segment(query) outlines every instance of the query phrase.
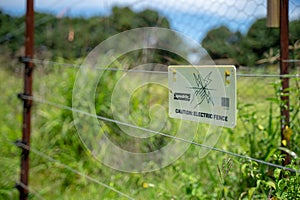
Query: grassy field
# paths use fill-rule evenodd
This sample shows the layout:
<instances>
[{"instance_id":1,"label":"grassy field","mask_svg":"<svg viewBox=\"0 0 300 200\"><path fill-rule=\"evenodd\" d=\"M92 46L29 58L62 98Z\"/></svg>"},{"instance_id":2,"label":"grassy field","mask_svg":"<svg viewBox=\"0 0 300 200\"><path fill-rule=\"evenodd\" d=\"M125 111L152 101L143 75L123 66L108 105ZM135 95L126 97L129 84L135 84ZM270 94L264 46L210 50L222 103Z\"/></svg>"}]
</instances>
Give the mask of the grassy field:
<instances>
[{"instance_id":1,"label":"grassy field","mask_svg":"<svg viewBox=\"0 0 300 200\"><path fill-rule=\"evenodd\" d=\"M82 144L75 129L71 111L59 109L46 104L35 103L33 108L32 147L35 151L31 152L30 175L30 199L129 199L106 187L111 187L135 199L266 199L272 195L285 200L289 195L293 200L300 195L299 189L295 189L292 185L300 186L299 174L289 174L289 182L284 178L276 175L281 171L269 166L232 156L216 151L211 151L203 158L203 148L193 145L178 159L168 166L157 171L144 173L125 173L110 168L95 160ZM238 77L238 120L236 128L232 129L222 128L213 129L210 138L218 138L215 147L242 155L246 155L265 161L281 165L280 144L280 120L278 102L276 98L277 78L243 77ZM21 138L22 110L22 102L16 98L17 94L22 91L22 75L18 73L0 69L0 75L2 95L0 99L1 110L0 114L1 126L1 148L0 199L17 199L18 193L14 186L19 179L20 167L20 150L12 143L16 140ZM76 73L76 69L64 69L56 66L52 71L39 69L35 71L34 94L49 101L72 106L72 91ZM131 105L131 111L140 125L146 125L149 120L148 114L149 110L148 104L155 101L165 104L164 99L160 100L155 97L143 94L148 91L156 91L161 98L167 98L163 94L166 90L151 86L144 91L136 92L130 101ZM115 85L122 75L114 75L108 72L107 77L103 79L105 86L100 89L97 98L97 111L107 117L113 117L110 108L110 95ZM292 90L291 101L293 121L291 127L293 131L292 140L293 145L292 150L299 156L299 112L299 88L297 88L297 82L294 78L291 82ZM115 124L102 122L108 134L126 148L131 148L131 140L116 135L116 131L120 131ZM157 148L170 141L161 137L155 137L154 141L133 147L139 150ZM203 142L205 136L201 133L209 127L203 125L194 137L195 142ZM168 122L171 130L178 125L176 120ZM250 73L262 73L257 70ZM239 70L238 73L248 73ZM294 164L299 164L296 158Z\"/></svg>"}]
</instances>

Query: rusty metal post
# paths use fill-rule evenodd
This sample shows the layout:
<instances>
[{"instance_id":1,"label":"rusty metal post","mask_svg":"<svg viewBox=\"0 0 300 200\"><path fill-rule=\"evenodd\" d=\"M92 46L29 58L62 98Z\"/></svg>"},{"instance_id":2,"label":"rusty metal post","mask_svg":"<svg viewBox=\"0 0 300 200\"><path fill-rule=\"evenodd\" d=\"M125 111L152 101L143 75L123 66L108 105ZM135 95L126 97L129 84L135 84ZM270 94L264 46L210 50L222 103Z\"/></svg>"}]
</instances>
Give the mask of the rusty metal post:
<instances>
[{"instance_id":1,"label":"rusty metal post","mask_svg":"<svg viewBox=\"0 0 300 200\"><path fill-rule=\"evenodd\" d=\"M289 26L288 11L288 7L289 1L287 0L280 0L280 75L284 75L289 74L289 65L287 61L289 56L289 49L288 51L289 39L288 35L289 33ZM280 110L281 114L281 139L282 143L281 145L286 148L290 148L290 137L285 134L289 129L290 121L290 116L289 109L290 111L289 98L289 90L288 92L289 84L289 78L281 77L282 84L281 97L281 102L282 102ZM285 159L284 164L286 165L290 163L291 162L291 158L289 154L285 152Z\"/></svg>"},{"instance_id":2,"label":"rusty metal post","mask_svg":"<svg viewBox=\"0 0 300 200\"><path fill-rule=\"evenodd\" d=\"M34 54L34 0L27 0L26 17L25 48L25 60L27 57L27 61L24 62L25 66L24 75L24 93L23 95L28 97L32 96L32 82L33 64L31 60ZM18 187L20 193L19 200L27 200L29 191L28 192L29 169L29 148L24 148L23 146L22 150L21 163L21 169L20 180L22 186ZM25 145L29 147L30 145L31 123L31 112L32 100L27 98L23 98L23 113L22 136L22 140L21 142Z\"/></svg>"}]
</instances>

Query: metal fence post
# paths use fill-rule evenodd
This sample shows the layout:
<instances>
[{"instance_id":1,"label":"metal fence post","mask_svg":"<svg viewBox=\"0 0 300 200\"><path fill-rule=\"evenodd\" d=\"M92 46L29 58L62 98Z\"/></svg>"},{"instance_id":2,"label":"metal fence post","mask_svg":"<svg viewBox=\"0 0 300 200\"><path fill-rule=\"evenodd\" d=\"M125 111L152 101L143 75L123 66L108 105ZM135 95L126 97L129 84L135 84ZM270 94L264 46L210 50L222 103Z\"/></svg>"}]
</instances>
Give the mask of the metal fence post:
<instances>
[{"instance_id":1,"label":"metal fence post","mask_svg":"<svg viewBox=\"0 0 300 200\"><path fill-rule=\"evenodd\" d=\"M22 147L21 165L20 184L21 184L18 188L20 193L19 200L27 200L29 191L28 192L29 169L29 149L30 145L31 123L31 115L32 99L23 97L32 97L32 83L33 63L31 60L34 54L34 0L27 0L26 13L26 17L25 48L25 57L26 61L24 61L25 66L24 75L24 91L23 95L20 95L23 102L23 112L22 135L22 144L26 145L29 148Z\"/></svg>"},{"instance_id":2,"label":"metal fence post","mask_svg":"<svg viewBox=\"0 0 300 200\"><path fill-rule=\"evenodd\" d=\"M288 46L289 42L289 36L288 38L289 31L289 27L288 10L289 1L287 0L280 0L280 75L284 75L289 74L288 62L285 62L288 60L289 54ZM290 146L290 138L284 133L289 130L290 113L289 112L290 108L289 95L288 87L289 89L289 78L283 77L281 79L282 88L281 89L281 106L280 110L281 114L281 145L284 147L289 148ZM289 154L285 152L285 159L284 164L286 165L290 163L291 162L291 158Z\"/></svg>"}]
</instances>

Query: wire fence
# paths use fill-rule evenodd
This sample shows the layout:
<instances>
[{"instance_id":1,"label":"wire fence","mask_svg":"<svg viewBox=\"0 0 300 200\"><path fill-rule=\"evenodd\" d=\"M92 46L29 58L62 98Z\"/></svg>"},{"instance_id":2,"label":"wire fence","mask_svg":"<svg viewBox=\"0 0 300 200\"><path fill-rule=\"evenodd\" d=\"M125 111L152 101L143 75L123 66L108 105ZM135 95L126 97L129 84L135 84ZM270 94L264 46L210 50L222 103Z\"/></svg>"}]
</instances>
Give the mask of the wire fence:
<instances>
[{"instance_id":1,"label":"wire fence","mask_svg":"<svg viewBox=\"0 0 300 200\"><path fill-rule=\"evenodd\" d=\"M187 35L200 42L202 41L209 30L223 26L227 26L232 33L239 31L245 35L253 22L259 18L265 17L267 8L266 1L253 0L249 1L224 1L217 0L204 2L188 1L146 1L106 2L99 3L101 12L106 13L110 13L111 5L115 5L128 6L135 11L139 12L145 9L153 9L169 19L171 28ZM238 107L240 114L237 129L239 131L243 130L243 134L251 132L251 126L255 126L263 132L266 128L265 122L269 116L265 111L275 107L273 112L278 112L279 118L279 109L278 100L280 91L279 78L291 78L291 89L299 90L299 66L298 47L296 43L300 38L294 42L294 48L290 51L294 53L294 58L286 60L293 69L288 75L279 75L278 71L279 65L277 52L270 52L265 58L275 58L275 61L264 66L239 67L237 77L237 86ZM74 108L64 103L71 103L66 100L69 97L63 97L47 88L47 84L57 85L56 91L68 85L72 85L71 81L66 78L68 74L63 77L57 79L60 83L51 83L53 80L46 80L41 77L37 77L37 92L41 97L22 95L21 99L32 100L37 106L36 116L46 111L40 110L39 104L47 105L46 109L52 110L51 107L72 112L76 112L105 122L118 124L157 135L189 144L198 148L205 148L223 154L247 161L251 161L275 168L289 171L295 173L300 173L300 171L292 168L255 158L256 154L247 155L208 145L178 137L162 132L139 126L104 116L92 114L85 111ZM28 150L35 155L58 165L83 178L114 192L120 196L129 199L134 199L129 192L125 193L77 169L67 165L39 150L28 146L22 143L16 143L17 146ZM22 62L35 62L36 70L40 71L57 68L57 71L63 74L67 67L76 70L80 69L80 64L66 63L50 56L45 58L41 55L48 55L47 53L55 50L47 47L45 51L37 55L35 59L24 58ZM159 71L112 67L110 68L95 68L100 71L120 73L136 73L138 77L144 74L167 75L167 71ZM300 15L300 4L295 0L290 0L289 7L290 21L298 19ZM36 199L45 199L37 190L20 183L16 187L21 187L29 191ZM299 109L299 97L297 92L290 92L291 104L295 109ZM79 8L82 2L77 1L75 6L66 5L70 2L62 2L65 6L70 8L66 15L73 16L76 12L76 8ZM46 25L51 19L46 17L37 21L36 27ZM11 32L17 37L23 32L23 27ZM293 119L294 126L298 126L299 113L296 113ZM0 44L10 40L7 36L0 39ZM106 28L113 26L112 21L106 21ZM71 93L70 87L64 90L66 94ZM226 62L233 62L225 58L225 64L236 64ZM251 110L244 113L242 109L250 109ZM56 24L61 18L57 18ZM217 63L223 60L216 60ZM47 72L42 76L47 76Z\"/></svg>"},{"instance_id":2,"label":"wire fence","mask_svg":"<svg viewBox=\"0 0 300 200\"><path fill-rule=\"evenodd\" d=\"M181 141L200 148L204 148L234 157L247 161L251 161L259 163L268 166L292 172L299 173L300 171L287 167L262 160L258 159L248 156L207 145L192 141L182 138L167 134L124 122L102 116L97 115L65 105L57 103L53 101L48 101L43 98L37 97L23 96L20 98L31 100L37 104L43 104L60 109L78 113L88 116L86 117L96 118L100 120L121 125L128 126L135 129L144 131L160 135L164 137L172 139ZM281 78L281 75L273 74L259 74L256 70L256 74L247 72L249 73L237 73L238 80L238 84L246 79L247 83L250 80L256 79L260 82L263 82L263 89L261 94L256 94L258 93L257 89L254 89L252 95L256 93L255 103L253 103L253 97L248 97L244 94L239 94L245 90L244 88L238 88L238 98L245 104L253 104L255 107L255 111L257 115L266 111L265 105L268 98L272 98L275 94L274 88L274 82L280 78ZM153 74L155 75L164 74L168 75L163 71L134 70L127 70L116 68L108 69L106 71L116 73L137 73L138 76L145 74ZM61 63L49 61L45 62L53 67L57 67L59 71L63 71L70 68L76 70L80 67L74 64L66 63ZM102 186L114 191L120 195L130 199L134 199L127 195L106 185L107 184L97 182ZM52 162L56 160L34 149L33 153L45 158ZM71 169L66 165L59 163L59 164L75 173L79 174L79 175L84 177L86 176L81 174L79 172L71 168ZM41 60L34 59L30 60L26 60L26 62L31 61L35 63L37 68L41 64ZM299 78L298 74L285 75L285 76L296 80ZM67 82L70 80L65 80L62 78L60 83L64 86L63 81ZM51 91L43 91L44 94L51 93ZM42 80L38 80L39 84L46 80L40 79ZM94 68L97 70L104 70L106 69L100 68ZM86 179L93 181L89 177ZM268 84L271 89L266 87ZM46 90L43 87L42 90ZM269 90L269 93L265 92ZM54 100L56 98L54 94ZM248 98L249 102L246 102ZM261 103L262 107L259 107Z\"/></svg>"},{"instance_id":3,"label":"wire fence","mask_svg":"<svg viewBox=\"0 0 300 200\"><path fill-rule=\"evenodd\" d=\"M48 160L49 162L53 162L58 164L64 168L71 171L71 172L83 177L90 181L98 184L104 187L117 193L122 196L126 197L128 199L133 199L133 198L108 185L104 183L77 170L72 168L69 166L65 164L64 164L57 160L43 153L42 152L23 144L22 142L16 142L16 146L23 148L24 148L37 155ZM24 184L20 183L20 187L26 187L26 185L24 186ZM42 197L38 195L39 199L40 198ZM32 191L29 187L28 189ZM33 192L36 193L38 192Z\"/></svg>"},{"instance_id":4,"label":"wire fence","mask_svg":"<svg viewBox=\"0 0 300 200\"><path fill-rule=\"evenodd\" d=\"M125 123L117 120L107 118L102 116L96 115L91 114L84 111L73 108L68 106L62 105L52 102L38 98L26 96L21 97L24 99L31 100L38 103L50 105L60 109L63 109L68 110L73 112L77 112L81 114L85 115L89 117L94 117L100 120L102 120L108 122L114 123L126 126L136 129L156 134L173 139L177 140L194 145L199 147L204 148L215 151L232 156L240 158L247 160L254 161L258 163L266 165L285 170L293 172L300 173L300 171L283 166L278 165L267 162L247 156L238 154L224 150L198 143L197 142L189 141L188 140L164 133L152 130L142 127L137 126L132 124ZM22 145L18 143L17 146L22 146Z\"/></svg>"},{"instance_id":5,"label":"wire fence","mask_svg":"<svg viewBox=\"0 0 300 200\"><path fill-rule=\"evenodd\" d=\"M273 72L274 74L267 73L267 71L262 71L266 73L261 72L256 70L257 69L252 70L251 74L251 69L247 69L245 70L241 69L240 72L242 72L237 74L238 79L240 77L250 77L271 78L299 78L300 76L298 73L288 74L276 74ZM47 66L47 68L51 67L51 68L55 67L70 68L80 68L81 66L80 64L76 64L61 62L59 62L48 60L33 59L27 58L21 58L22 63L23 62L31 62L37 65ZM94 69L102 71L115 71L129 73L143 73L164 74L168 75L168 72L166 71L144 70L140 70L132 69L131 68L130 66L129 69L115 68L110 67L108 68L104 68L96 67L95 65Z\"/></svg>"}]
</instances>

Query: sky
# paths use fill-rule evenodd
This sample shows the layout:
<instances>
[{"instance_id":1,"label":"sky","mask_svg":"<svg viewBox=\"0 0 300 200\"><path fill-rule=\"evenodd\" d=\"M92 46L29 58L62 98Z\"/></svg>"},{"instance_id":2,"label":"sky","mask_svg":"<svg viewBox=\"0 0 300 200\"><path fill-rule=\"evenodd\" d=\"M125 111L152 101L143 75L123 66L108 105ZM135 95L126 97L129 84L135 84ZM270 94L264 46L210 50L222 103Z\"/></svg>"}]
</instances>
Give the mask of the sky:
<instances>
[{"instance_id":1,"label":"sky","mask_svg":"<svg viewBox=\"0 0 300 200\"><path fill-rule=\"evenodd\" d=\"M259 18L266 17L267 14L266 5L267 0L150 0L66 0L35 0L35 11L44 12L60 15L79 16L88 17L98 15L107 15L110 13L112 6L128 6L137 12L149 8L157 11L162 15L168 18L172 28L198 41L204 38L208 31L219 26L224 25L231 29L233 31L239 31L245 34L254 21ZM0 9L7 13L14 15L21 15L25 13L26 0L0 0ZM290 0L290 19L300 19L300 0Z\"/></svg>"}]
</instances>

